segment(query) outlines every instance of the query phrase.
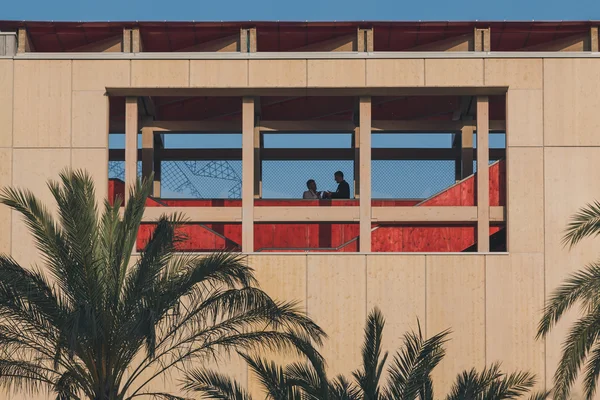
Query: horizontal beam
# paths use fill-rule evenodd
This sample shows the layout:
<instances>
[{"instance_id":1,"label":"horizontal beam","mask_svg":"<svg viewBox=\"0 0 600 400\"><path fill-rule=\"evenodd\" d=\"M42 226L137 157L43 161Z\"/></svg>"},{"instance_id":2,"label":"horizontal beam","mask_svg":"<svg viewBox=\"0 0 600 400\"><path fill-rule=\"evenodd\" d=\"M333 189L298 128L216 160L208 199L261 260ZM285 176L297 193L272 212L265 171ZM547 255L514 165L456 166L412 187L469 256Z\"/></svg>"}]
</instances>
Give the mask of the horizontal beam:
<instances>
[{"instance_id":1,"label":"horizontal beam","mask_svg":"<svg viewBox=\"0 0 600 400\"><path fill-rule=\"evenodd\" d=\"M483 87L437 87L354 87L332 88L258 88L240 87L234 88L230 87L214 88L157 88L113 87L105 89L108 96L158 96L181 97L194 97L198 96L217 97L268 96L288 96L292 97L299 96L450 96L505 95L508 89L506 86L494 87L489 86Z\"/></svg>"},{"instance_id":2,"label":"horizontal beam","mask_svg":"<svg viewBox=\"0 0 600 400\"><path fill-rule=\"evenodd\" d=\"M142 220L142 222L154 222L161 216L165 214L170 215L176 213L183 215L187 222L203 222L207 223L214 222L241 222L242 214L242 207L146 207Z\"/></svg>"},{"instance_id":3,"label":"horizontal beam","mask_svg":"<svg viewBox=\"0 0 600 400\"><path fill-rule=\"evenodd\" d=\"M444 223L448 222L457 223L477 223L477 206L448 206L426 207L420 206L418 207L372 207L372 220L379 222L389 222L432 223ZM503 222L505 219L505 207L490 207L490 220L494 222Z\"/></svg>"},{"instance_id":4,"label":"horizontal beam","mask_svg":"<svg viewBox=\"0 0 600 400\"><path fill-rule=\"evenodd\" d=\"M355 154L355 149L326 149L318 148L314 149L306 148L268 148L261 150L261 161L268 161L326 160L354 160ZM461 149L455 148L440 149L436 148L373 148L372 153L372 160L455 160L459 158ZM242 160L242 149L228 149L155 149L156 157L163 161ZM109 149L109 161L124 161L124 149ZM504 158L506 154L505 149L490 149L490 160L496 160ZM138 159L141 160L141 150L138 150ZM473 159L476 160L476 151L473 149Z\"/></svg>"},{"instance_id":5,"label":"horizontal beam","mask_svg":"<svg viewBox=\"0 0 600 400\"><path fill-rule=\"evenodd\" d=\"M285 133L308 132L317 132L322 133L326 132L339 133L352 133L355 128L355 124L350 121L316 121L307 120L303 121L260 121L260 128L261 132L274 132Z\"/></svg>"},{"instance_id":6,"label":"horizontal beam","mask_svg":"<svg viewBox=\"0 0 600 400\"><path fill-rule=\"evenodd\" d=\"M400 132L423 133L429 133L440 132L447 133L454 132L458 133L466 126L475 126L477 121L471 120L448 121L422 120L372 120L372 131L380 133L387 132L395 133ZM490 131L502 132L506 132L506 125L504 120L492 120L490 123Z\"/></svg>"},{"instance_id":7,"label":"horizontal beam","mask_svg":"<svg viewBox=\"0 0 600 400\"><path fill-rule=\"evenodd\" d=\"M346 206L334 207L287 207L278 206L274 207L254 207L254 220L257 222L358 222L359 216L359 207L355 206L345 207Z\"/></svg>"},{"instance_id":8,"label":"horizontal beam","mask_svg":"<svg viewBox=\"0 0 600 400\"><path fill-rule=\"evenodd\" d=\"M241 133L242 128L241 121L205 121L202 120L198 121L147 121L142 127L148 128L155 132L197 133Z\"/></svg>"}]
</instances>

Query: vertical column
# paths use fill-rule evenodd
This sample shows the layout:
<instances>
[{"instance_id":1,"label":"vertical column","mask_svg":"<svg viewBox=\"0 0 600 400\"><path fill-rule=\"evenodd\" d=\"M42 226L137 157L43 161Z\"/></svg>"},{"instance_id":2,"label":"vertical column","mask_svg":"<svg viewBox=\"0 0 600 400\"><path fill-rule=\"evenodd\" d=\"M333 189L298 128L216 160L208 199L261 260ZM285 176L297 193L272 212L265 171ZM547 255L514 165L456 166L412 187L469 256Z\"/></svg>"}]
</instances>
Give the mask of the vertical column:
<instances>
[{"instance_id":1,"label":"vertical column","mask_svg":"<svg viewBox=\"0 0 600 400\"><path fill-rule=\"evenodd\" d=\"M468 126L463 126L461 133L461 180L473 174L473 141L474 127L470 125Z\"/></svg>"},{"instance_id":2,"label":"vertical column","mask_svg":"<svg viewBox=\"0 0 600 400\"><path fill-rule=\"evenodd\" d=\"M26 29L27 28L19 28L18 31L18 46L17 51L18 53L33 52L34 48L32 44L28 33Z\"/></svg>"},{"instance_id":3,"label":"vertical column","mask_svg":"<svg viewBox=\"0 0 600 400\"><path fill-rule=\"evenodd\" d=\"M599 28L598 26L594 26L590 28L590 51L595 52L596 52L600 51L599 46L599 40L600 42L599 33Z\"/></svg>"},{"instance_id":4,"label":"vertical column","mask_svg":"<svg viewBox=\"0 0 600 400\"><path fill-rule=\"evenodd\" d=\"M142 133L142 177L145 179L149 179L153 172L154 168L154 134L151 128L144 127L141 129Z\"/></svg>"},{"instance_id":5,"label":"vertical column","mask_svg":"<svg viewBox=\"0 0 600 400\"><path fill-rule=\"evenodd\" d=\"M479 28L475 28L474 33L474 51L481 52L487 52L491 51L491 33L490 28L481 29Z\"/></svg>"},{"instance_id":6,"label":"vertical column","mask_svg":"<svg viewBox=\"0 0 600 400\"><path fill-rule=\"evenodd\" d=\"M138 135L138 101L137 97L126 97L125 142L125 202L127 202L129 195L129 191L132 185L135 185L137 177L137 145Z\"/></svg>"},{"instance_id":7,"label":"vertical column","mask_svg":"<svg viewBox=\"0 0 600 400\"><path fill-rule=\"evenodd\" d=\"M371 96L362 96L359 101L359 125L360 133L359 144L361 151L359 151L360 173L360 242L360 252L371 252Z\"/></svg>"},{"instance_id":8,"label":"vertical column","mask_svg":"<svg viewBox=\"0 0 600 400\"><path fill-rule=\"evenodd\" d=\"M131 31L131 49L133 53L143 52L143 44L139 28L133 28Z\"/></svg>"},{"instance_id":9,"label":"vertical column","mask_svg":"<svg viewBox=\"0 0 600 400\"><path fill-rule=\"evenodd\" d=\"M478 96L477 99L477 194L477 243L479 252L489 252L489 228L490 224L489 219L489 126L489 100L487 96Z\"/></svg>"},{"instance_id":10,"label":"vertical column","mask_svg":"<svg viewBox=\"0 0 600 400\"><path fill-rule=\"evenodd\" d=\"M154 161L153 159L154 171L153 194L156 197L161 197L161 174L162 170L161 161L161 152L164 148L164 133L159 135L154 135Z\"/></svg>"},{"instance_id":11,"label":"vertical column","mask_svg":"<svg viewBox=\"0 0 600 400\"><path fill-rule=\"evenodd\" d=\"M255 116L255 106L253 97L243 97L242 103L242 203L242 251L246 253L254 251L254 229L253 225L254 221L254 156L255 146L254 148L255 128L254 118Z\"/></svg>"},{"instance_id":12,"label":"vertical column","mask_svg":"<svg viewBox=\"0 0 600 400\"><path fill-rule=\"evenodd\" d=\"M258 199L262 197L262 168L261 153L262 143L260 130L258 117L256 117L254 131L254 144L253 142L254 150L254 198L258 198Z\"/></svg>"},{"instance_id":13,"label":"vertical column","mask_svg":"<svg viewBox=\"0 0 600 400\"><path fill-rule=\"evenodd\" d=\"M364 29L358 28L357 33L357 43L356 50L359 52L374 52L373 43L373 28Z\"/></svg>"},{"instance_id":14,"label":"vertical column","mask_svg":"<svg viewBox=\"0 0 600 400\"><path fill-rule=\"evenodd\" d=\"M354 197L359 200L360 196L360 138L360 127L355 127L353 136L352 141L352 145L354 148Z\"/></svg>"},{"instance_id":15,"label":"vertical column","mask_svg":"<svg viewBox=\"0 0 600 400\"><path fill-rule=\"evenodd\" d=\"M127 53L133 52L132 51L132 33L131 29L124 28L123 30L122 51L122 52Z\"/></svg>"}]
</instances>

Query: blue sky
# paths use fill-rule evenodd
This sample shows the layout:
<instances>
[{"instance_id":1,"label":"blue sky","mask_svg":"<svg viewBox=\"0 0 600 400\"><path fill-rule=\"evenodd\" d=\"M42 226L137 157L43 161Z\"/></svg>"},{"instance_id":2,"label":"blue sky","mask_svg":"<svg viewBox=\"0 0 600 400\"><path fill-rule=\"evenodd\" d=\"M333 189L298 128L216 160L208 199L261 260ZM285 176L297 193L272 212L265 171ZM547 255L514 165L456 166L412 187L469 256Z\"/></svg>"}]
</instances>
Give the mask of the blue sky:
<instances>
[{"instance_id":1,"label":"blue sky","mask_svg":"<svg viewBox=\"0 0 600 400\"><path fill-rule=\"evenodd\" d=\"M559 0L495 0L436 0L422 1L382 0L310 0L296 1L274 0L233 1L163 0L29 0L25 1L3 1L0 19L33 20L52 20L56 21L71 20L81 21L156 20L194 20L198 21L215 20L231 21L236 20L293 20L297 21L312 20L316 21L331 20L500 20L600 20L600 2L596 0L563 1Z\"/></svg>"}]
</instances>

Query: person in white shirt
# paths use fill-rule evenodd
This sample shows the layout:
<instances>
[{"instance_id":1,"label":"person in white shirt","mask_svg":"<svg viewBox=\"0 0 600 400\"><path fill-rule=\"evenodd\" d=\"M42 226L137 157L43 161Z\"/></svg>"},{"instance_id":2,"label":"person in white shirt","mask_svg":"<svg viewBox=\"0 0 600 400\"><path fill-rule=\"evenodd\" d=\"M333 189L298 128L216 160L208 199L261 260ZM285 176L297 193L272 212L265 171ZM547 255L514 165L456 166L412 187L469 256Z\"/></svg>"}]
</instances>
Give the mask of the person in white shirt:
<instances>
[{"instance_id":1,"label":"person in white shirt","mask_svg":"<svg viewBox=\"0 0 600 400\"><path fill-rule=\"evenodd\" d=\"M303 199L321 199L321 192L318 192L316 183L314 179L309 179L306 184L308 189L308 190L303 193Z\"/></svg>"}]
</instances>

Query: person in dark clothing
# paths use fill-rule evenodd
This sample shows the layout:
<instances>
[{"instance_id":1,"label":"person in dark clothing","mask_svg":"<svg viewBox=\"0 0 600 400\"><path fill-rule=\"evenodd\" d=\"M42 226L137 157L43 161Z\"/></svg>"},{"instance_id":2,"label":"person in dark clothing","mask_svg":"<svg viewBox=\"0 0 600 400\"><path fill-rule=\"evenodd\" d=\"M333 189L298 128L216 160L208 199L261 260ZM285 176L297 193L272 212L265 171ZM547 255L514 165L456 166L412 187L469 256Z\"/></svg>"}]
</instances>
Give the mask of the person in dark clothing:
<instances>
[{"instance_id":1,"label":"person in dark clothing","mask_svg":"<svg viewBox=\"0 0 600 400\"><path fill-rule=\"evenodd\" d=\"M326 197L332 199L350 199L350 188L348 183L344 179L344 175L342 171L338 171L334 173L334 178L338 185L336 192L326 192Z\"/></svg>"}]
</instances>

